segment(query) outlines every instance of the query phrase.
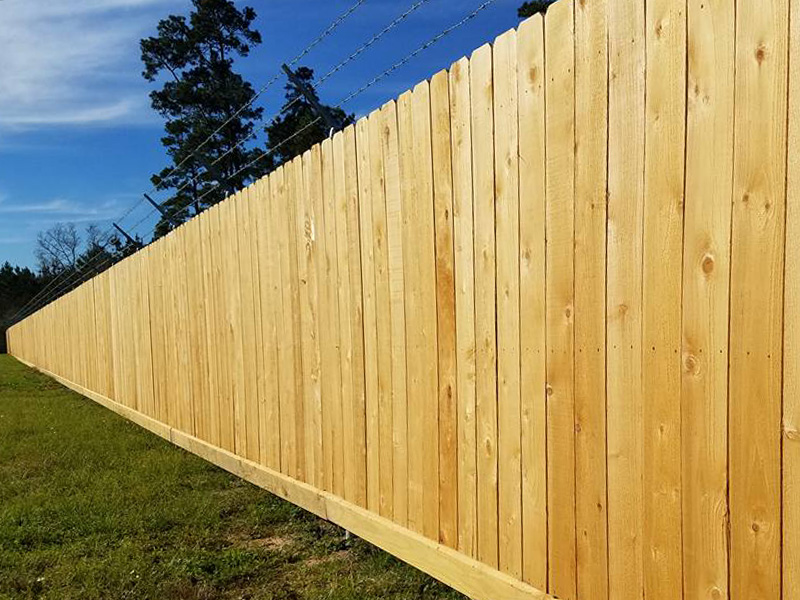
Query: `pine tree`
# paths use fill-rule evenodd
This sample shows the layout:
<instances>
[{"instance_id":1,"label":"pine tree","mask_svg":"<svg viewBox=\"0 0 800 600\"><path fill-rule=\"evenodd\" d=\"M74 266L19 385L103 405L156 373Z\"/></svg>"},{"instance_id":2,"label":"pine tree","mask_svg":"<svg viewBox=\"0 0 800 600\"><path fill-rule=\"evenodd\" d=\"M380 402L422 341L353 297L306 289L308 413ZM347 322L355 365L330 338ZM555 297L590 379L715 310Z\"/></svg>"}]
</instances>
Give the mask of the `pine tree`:
<instances>
[{"instance_id":1,"label":"pine tree","mask_svg":"<svg viewBox=\"0 0 800 600\"><path fill-rule=\"evenodd\" d=\"M232 0L192 0L193 9L188 17L172 15L159 22L156 36L140 40L141 57L144 65L143 77L151 83L165 77L162 87L150 93L152 107L166 120L163 143L173 164L151 178L157 190L175 190L164 205L176 220L183 221L244 186L261 172L259 166L245 168L257 151L244 142L254 133L256 120L260 119L263 109L252 106L239 110L254 97L253 86L234 70L234 58L248 56L251 46L262 43L260 33L251 27L256 15L251 7L237 8ZM161 235L173 226L162 218L156 228L156 236ZM212 139L197 149L210 135Z\"/></svg>"}]
</instances>

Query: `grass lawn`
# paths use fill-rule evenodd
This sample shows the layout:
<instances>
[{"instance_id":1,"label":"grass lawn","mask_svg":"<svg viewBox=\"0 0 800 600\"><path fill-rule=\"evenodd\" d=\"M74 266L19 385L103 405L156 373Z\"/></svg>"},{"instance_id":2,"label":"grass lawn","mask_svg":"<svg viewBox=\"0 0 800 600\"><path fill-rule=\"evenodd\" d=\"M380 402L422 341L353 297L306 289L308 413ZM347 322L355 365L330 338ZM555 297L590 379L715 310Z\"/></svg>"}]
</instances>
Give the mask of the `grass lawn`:
<instances>
[{"instance_id":1,"label":"grass lawn","mask_svg":"<svg viewBox=\"0 0 800 600\"><path fill-rule=\"evenodd\" d=\"M358 538L345 539L344 531L162 440L4 355L0 355L0 599L20 598L73 599L301 599L457 599L463 597Z\"/></svg>"}]
</instances>

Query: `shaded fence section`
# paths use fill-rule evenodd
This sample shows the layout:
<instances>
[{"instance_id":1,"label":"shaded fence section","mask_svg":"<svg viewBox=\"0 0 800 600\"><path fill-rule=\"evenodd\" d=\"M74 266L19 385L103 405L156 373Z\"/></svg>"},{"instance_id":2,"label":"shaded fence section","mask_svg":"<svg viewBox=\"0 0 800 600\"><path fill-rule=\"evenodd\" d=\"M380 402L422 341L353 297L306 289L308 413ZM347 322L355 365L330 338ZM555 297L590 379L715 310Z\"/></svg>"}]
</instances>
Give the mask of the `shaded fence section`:
<instances>
[{"instance_id":1,"label":"shaded fence section","mask_svg":"<svg viewBox=\"0 0 800 600\"><path fill-rule=\"evenodd\" d=\"M585 600L660 598L800 599L800 163L800 1L649 0L645 2L559 1L546 14L530 19L286 165L16 325L8 334L13 354L184 446L327 517L477 598L555 597Z\"/></svg>"}]
</instances>

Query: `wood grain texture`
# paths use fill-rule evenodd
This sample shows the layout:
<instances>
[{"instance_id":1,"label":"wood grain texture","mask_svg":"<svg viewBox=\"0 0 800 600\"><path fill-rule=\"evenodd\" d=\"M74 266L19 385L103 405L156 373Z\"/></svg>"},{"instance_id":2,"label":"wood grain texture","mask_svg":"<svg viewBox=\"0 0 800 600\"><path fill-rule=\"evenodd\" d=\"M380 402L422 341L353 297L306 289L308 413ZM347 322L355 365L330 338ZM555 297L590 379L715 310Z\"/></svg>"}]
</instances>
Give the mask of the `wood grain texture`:
<instances>
[{"instance_id":1,"label":"wood grain texture","mask_svg":"<svg viewBox=\"0 0 800 600\"><path fill-rule=\"evenodd\" d=\"M637 3L627 6L611 1L608 15L609 65L607 275L607 410L609 597L624 600L642 597L644 586L643 559L643 494L644 400L642 394L642 237L644 201L645 87L645 22L644 5Z\"/></svg>"},{"instance_id":2,"label":"wood grain texture","mask_svg":"<svg viewBox=\"0 0 800 600\"><path fill-rule=\"evenodd\" d=\"M545 21L545 71L548 83L546 90L546 140L547 144L546 171L546 359L547 388L548 567L549 571L548 592L564 598L575 598L577 582L575 512L575 413L573 352L574 348L574 225L575 131L574 114L575 92L573 47L560 43L565 38L572 38L574 26L573 3L565 1L553 6Z\"/></svg>"},{"instance_id":3,"label":"wood grain texture","mask_svg":"<svg viewBox=\"0 0 800 600\"><path fill-rule=\"evenodd\" d=\"M729 551L728 488L728 360L731 201L732 193L734 90L734 4L725 2L707 3L701 0L687 2L689 58L687 80L686 165L682 321L682 410L683 586L685 599L700 599L717 592L721 598L728 598Z\"/></svg>"},{"instance_id":4,"label":"wood grain texture","mask_svg":"<svg viewBox=\"0 0 800 600\"><path fill-rule=\"evenodd\" d=\"M492 48L486 44L472 54L470 72L474 220L475 292L475 319L477 483L478 543L477 556L480 561L494 567L498 567L498 505L497 408L497 381L495 235L494 162L493 144L486 143L494 136L493 113Z\"/></svg>"},{"instance_id":5,"label":"wood grain texture","mask_svg":"<svg viewBox=\"0 0 800 600\"><path fill-rule=\"evenodd\" d=\"M493 51L493 85L495 188L496 239L502 241L497 245L496 266L497 328L498 460L499 564L501 570L519 579L522 574L521 411L520 378L520 245L519 240L520 222L518 157L519 153L517 107L517 43L515 31L510 31L495 39Z\"/></svg>"},{"instance_id":6,"label":"wood grain texture","mask_svg":"<svg viewBox=\"0 0 800 600\"><path fill-rule=\"evenodd\" d=\"M439 522L438 541L453 549L457 546L458 484L457 440L458 434L457 412L456 329L454 265L453 200L453 176L451 150L449 79L446 71L440 71L430 81L431 108L432 169L433 177L435 241L438 388Z\"/></svg>"},{"instance_id":7,"label":"wood grain texture","mask_svg":"<svg viewBox=\"0 0 800 600\"><path fill-rule=\"evenodd\" d=\"M787 164L786 231L784 299L783 387L782 506L783 531L782 572L782 599L787 600L800 597L800 480L800 272L795 268L800 262L800 5L796 0L790 3L791 18L789 66Z\"/></svg>"},{"instance_id":8,"label":"wood grain texture","mask_svg":"<svg viewBox=\"0 0 800 600\"><path fill-rule=\"evenodd\" d=\"M6 335L12 354L137 424L371 541L476 598L794 600L800 593L800 483L800 439L798 187L800 0L652 0L647 3L563 0L348 126L12 326Z\"/></svg>"},{"instance_id":9,"label":"wood grain texture","mask_svg":"<svg viewBox=\"0 0 800 600\"><path fill-rule=\"evenodd\" d=\"M456 361L458 412L457 452L458 462L458 551L475 558L477 551L477 459L475 410L476 402L476 348L475 344L474 215L472 176L472 152L469 60L463 58L450 67L449 82L453 183L453 203L455 306L457 356Z\"/></svg>"},{"instance_id":10,"label":"wood grain texture","mask_svg":"<svg viewBox=\"0 0 800 600\"><path fill-rule=\"evenodd\" d=\"M667 599L680 597L683 591L682 571L681 390L681 342L685 132L686 90L680 83L686 79L686 8L670 0L655 0L646 4L646 93L644 186L642 346L642 392L645 399L644 416L644 573L644 592L647 597Z\"/></svg>"},{"instance_id":11,"label":"wood grain texture","mask_svg":"<svg viewBox=\"0 0 800 600\"><path fill-rule=\"evenodd\" d=\"M730 593L733 600L756 597L779 598L781 593L781 445L783 282L785 218L788 18L788 1L776 0L755 5L737 1L736 34L736 71L732 241L731 252L729 397L729 438L731 545Z\"/></svg>"},{"instance_id":12,"label":"wood grain texture","mask_svg":"<svg viewBox=\"0 0 800 600\"><path fill-rule=\"evenodd\" d=\"M546 220L545 189L546 158L544 24L540 14L522 22L517 35L518 73L517 77L518 91L520 240L520 307L521 415L523 563L523 580L540 589L547 588L548 564L547 482L546 335L546 263L545 224Z\"/></svg>"},{"instance_id":13,"label":"wood grain texture","mask_svg":"<svg viewBox=\"0 0 800 600\"><path fill-rule=\"evenodd\" d=\"M575 433L577 576L577 596L606 600L608 596L607 473L606 438L606 218L608 119L608 92L607 1L575 4L575 137L576 141L575 164L575 346L574 350L575 380Z\"/></svg>"}]
</instances>

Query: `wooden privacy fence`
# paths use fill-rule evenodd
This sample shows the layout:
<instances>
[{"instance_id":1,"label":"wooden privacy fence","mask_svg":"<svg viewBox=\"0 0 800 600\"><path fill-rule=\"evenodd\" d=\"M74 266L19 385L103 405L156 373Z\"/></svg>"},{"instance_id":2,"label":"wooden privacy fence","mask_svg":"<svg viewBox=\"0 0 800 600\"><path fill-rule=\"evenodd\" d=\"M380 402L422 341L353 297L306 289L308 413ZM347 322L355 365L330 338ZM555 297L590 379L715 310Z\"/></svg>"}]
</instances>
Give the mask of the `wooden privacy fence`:
<instances>
[{"instance_id":1,"label":"wooden privacy fence","mask_svg":"<svg viewBox=\"0 0 800 600\"><path fill-rule=\"evenodd\" d=\"M343 526L476 598L686 599L797 600L800 591L800 0L558 0L545 17L536 16L291 162L14 326L8 333L12 354L169 439Z\"/></svg>"}]
</instances>

